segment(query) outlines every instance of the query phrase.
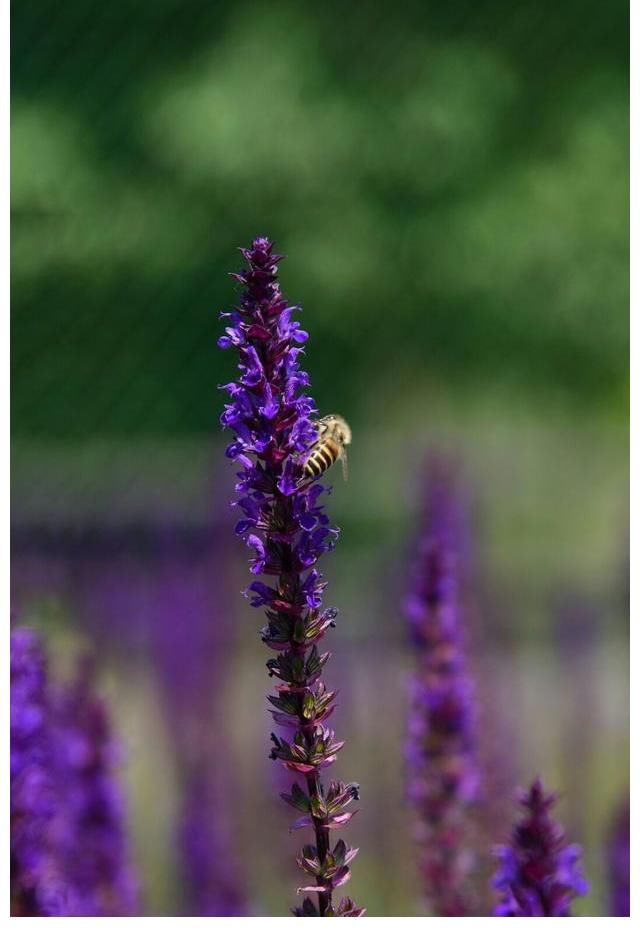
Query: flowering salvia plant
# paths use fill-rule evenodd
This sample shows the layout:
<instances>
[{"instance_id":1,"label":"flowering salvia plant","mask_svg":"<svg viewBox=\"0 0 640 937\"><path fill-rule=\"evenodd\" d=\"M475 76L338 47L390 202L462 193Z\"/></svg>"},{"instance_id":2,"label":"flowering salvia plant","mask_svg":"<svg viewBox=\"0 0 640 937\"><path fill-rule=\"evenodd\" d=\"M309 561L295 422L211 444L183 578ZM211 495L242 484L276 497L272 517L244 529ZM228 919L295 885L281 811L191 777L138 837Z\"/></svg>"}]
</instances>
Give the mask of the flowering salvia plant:
<instances>
[{"instance_id":1,"label":"flowering salvia plant","mask_svg":"<svg viewBox=\"0 0 640 937\"><path fill-rule=\"evenodd\" d=\"M581 848L574 844L567 844L564 828L551 817L551 809L556 799L555 795L544 791L541 781L537 777L529 789L520 794L519 801L525 816L515 824L509 845L496 848L496 854L499 860L499 869L493 880L493 886L502 896L494 911L496 916L570 916L572 900L587 893L588 887L580 865Z\"/></svg>"},{"instance_id":2,"label":"flowering salvia plant","mask_svg":"<svg viewBox=\"0 0 640 937\"><path fill-rule=\"evenodd\" d=\"M280 259L268 238L259 237L243 253L247 267L234 276L243 289L236 309L221 314L228 324L218 346L235 349L239 357L239 379L224 386L232 401L225 405L220 422L236 434L225 454L240 465L236 487L239 497L234 503L244 514L235 529L252 551L251 572L273 578L270 584L256 579L246 591L253 607L265 607L267 620L261 638L276 654L267 663L268 673L278 681L269 699L275 723L294 733L291 739L273 733L271 758L282 761L297 779L282 798L301 815L291 829L310 828L315 839L303 847L296 861L313 882L298 890L306 897L294 913L299 916L360 916L365 912L346 897L334 904L333 891L350 879L350 864L357 852L342 839L331 842L331 830L344 828L353 815L350 804L358 798L358 785L320 779L323 771L333 763L343 745L325 723L333 710L336 692L326 688L321 676L330 653L320 651L318 646L337 616L334 608L322 609L322 594L326 584L315 564L323 553L333 548L337 534L318 500L328 489L303 477L301 458L319 436L311 416L316 412L314 401L305 392L310 377L298 365L308 335L293 318L295 309L285 302L276 277Z\"/></svg>"},{"instance_id":3,"label":"flowering salvia plant","mask_svg":"<svg viewBox=\"0 0 640 937\"><path fill-rule=\"evenodd\" d=\"M474 689L469 673L465 650L465 638L459 598L459 566L462 547L459 508L445 465L433 460L427 472L423 532L418 547L413 582L405 607L412 643L416 651L417 663L412 689L409 718L407 753L408 796L415 813L420 875L425 896L431 909L437 916L465 916L473 913L469 880L473 859L469 836L471 807L475 800L478 786L476 759Z\"/></svg>"}]
</instances>

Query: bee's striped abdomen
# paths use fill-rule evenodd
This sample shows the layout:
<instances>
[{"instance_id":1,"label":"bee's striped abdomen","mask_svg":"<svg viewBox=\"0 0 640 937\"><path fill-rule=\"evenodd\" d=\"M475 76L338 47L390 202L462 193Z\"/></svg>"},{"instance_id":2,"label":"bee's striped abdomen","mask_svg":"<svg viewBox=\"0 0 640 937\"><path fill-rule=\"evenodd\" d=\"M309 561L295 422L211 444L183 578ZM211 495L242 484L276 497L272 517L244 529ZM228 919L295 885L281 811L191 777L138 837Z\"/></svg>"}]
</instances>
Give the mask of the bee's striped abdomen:
<instances>
[{"instance_id":1,"label":"bee's striped abdomen","mask_svg":"<svg viewBox=\"0 0 640 937\"><path fill-rule=\"evenodd\" d=\"M309 454L303 466L305 476L310 477L317 477L323 474L330 466L334 464L340 453L340 447L333 439L327 439L318 444Z\"/></svg>"}]
</instances>

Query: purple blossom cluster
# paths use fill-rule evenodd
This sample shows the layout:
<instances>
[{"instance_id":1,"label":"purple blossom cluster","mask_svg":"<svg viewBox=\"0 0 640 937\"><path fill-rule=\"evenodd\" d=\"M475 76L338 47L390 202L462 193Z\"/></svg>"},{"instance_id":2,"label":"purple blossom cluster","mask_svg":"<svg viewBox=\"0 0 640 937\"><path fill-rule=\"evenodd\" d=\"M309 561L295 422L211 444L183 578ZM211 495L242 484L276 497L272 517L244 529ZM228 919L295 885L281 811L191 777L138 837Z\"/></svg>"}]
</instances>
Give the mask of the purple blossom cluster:
<instances>
[{"instance_id":1,"label":"purple blossom cluster","mask_svg":"<svg viewBox=\"0 0 640 937\"><path fill-rule=\"evenodd\" d=\"M545 792L538 777L528 790L520 795L519 802L526 814L514 827L509 845L497 848L496 853L499 860L499 870L493 880L493 886L502 896L494 911L496 916L570 916L572 901L589 890L580 865L581 851L576 844L567 844L564 829L551 817L551 809L556 799L555 795Z\"/></svg>"},{"instance_id":2,"label":"purple blossom cluster","mask_svg":"<svg viewBox=\"0 0 640 937\"><path fill-rule=\"evenodd\" d=\"M44 649L38 636L28 628L18 628L11 633L11 872L12 914L18 916L86 916L135 914L138 909L137 888L127 855L124 810L114 771L114 748L105 705L93 694L91 670L82 664L75 682L59 690L48 682Z\"/></svg>"},{"instance_id":3,"label":"purple blossom cluster","mask_svg":"<svg viewBox=\"0 0 640 937\"><path fill-rule=\"evenodd\" d=\"M471 913L472 900L468 883L472 864L472 854L468 847L470 808L475 801L478 785L476 762L474 690L468 670L459 602L458 569L460 547L458 505L439 464L432 464L427 480L424 532L419 545L413 585L405 609L417 660L410 707L407 750L408 796L416 815L416 837L419 848L419 868L425 896L434 913L440 916L463 916Z\"/></svg>"},{"instance_id":4,"label":"purple blossom cluster","mask_svg":"<svg viewBox=\"0 0 640 937\"><path fill-rule=\"evenodd\" d=\"M300 459L317 438L315 401L306 393L310 377L298 365L308 335L293 318L296 310L284 300L276 277L281 256L274 253L270 240L260 237L242 251L247 267L234 276L243 289L235 310L221 314L228 324L218 346L238 353L240 378L224 386L230 397L221 417L222 424L236 435L225 454L239 464L236 505L244 515L235 528L252 552L251 573L276 578L270 584L255 579L246 591L253 607L265 607L267 620L261 636L266 645L278 653L267 662L268 673L279 681L269 698L275 723L293 733L292 739L273 734L271 757L280 760L299 780L283 798L302 815L291 829L308 827L314 832L314 842L303 847L297 864L314 882L298 890L306 897L294 913L303 916L359 916L365 912L346 897L335 906L332 892L350 878L350 864L357 853L341 839L332 846L329 831L342 828L351 818L350 803L358 797L358 786L335 781L325 788L320 773L334 762L343 744L325 724L334 708L336 693L326 688L321 675L330 653L319 651L318 644L335 621L335 608L322 609L322 596L326 583L315 564L324 552L333 549L338 531L331 525L319 498L328 490L321 484L304 479Z\"/></svg>"}]
</instances>

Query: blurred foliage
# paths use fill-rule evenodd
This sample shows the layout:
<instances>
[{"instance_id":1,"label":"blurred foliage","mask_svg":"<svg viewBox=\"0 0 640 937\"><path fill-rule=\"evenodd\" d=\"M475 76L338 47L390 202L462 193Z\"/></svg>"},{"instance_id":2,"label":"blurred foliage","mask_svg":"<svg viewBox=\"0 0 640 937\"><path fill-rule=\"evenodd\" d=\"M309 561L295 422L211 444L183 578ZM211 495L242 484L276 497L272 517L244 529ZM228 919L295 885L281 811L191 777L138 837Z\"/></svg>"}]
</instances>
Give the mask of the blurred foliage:
<instances>
[{"instance_id":1,"label":"blurred foliage","mask_svg":"<svg viewBox=\"0 0 640 937\"><path fill-rule=\"evenodd\" d=\"M323 410L343 409L355 418L390 395L398 407L425 388L466 398L482 386L544 403L549 397L567 409L625 417L627 377L628 3L477 0L356 5L165 0L103 3L41 1L13 8L13 251L13 434L73 440L89 436L212 433L217 419L217 388L232 366L215 348L216 312L233 302L232 284L223 274L239 265L232 248L266 232L290 258L282 269L286 296L304 304L315 394Z\"/></svg>"}]
</instances>

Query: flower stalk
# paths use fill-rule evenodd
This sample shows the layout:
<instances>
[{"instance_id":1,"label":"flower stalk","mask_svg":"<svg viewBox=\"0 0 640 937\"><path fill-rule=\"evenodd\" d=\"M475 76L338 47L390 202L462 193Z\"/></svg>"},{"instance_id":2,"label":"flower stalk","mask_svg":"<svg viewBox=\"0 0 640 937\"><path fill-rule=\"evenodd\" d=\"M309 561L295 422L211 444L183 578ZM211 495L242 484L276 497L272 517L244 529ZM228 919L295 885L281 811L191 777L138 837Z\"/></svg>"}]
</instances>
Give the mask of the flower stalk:
<instances>
[{"instance_id":1,"label":"flower stalk","mask_svg":"<svg viewBox=\"0 0 640 937\"><path fill-rule=\"evenodd\" d=\"M239 303L233 311L220 314L228 323L218 346L238 351L240 379L224 386L232 401L225 406L220 422L235 433L235 441L227 447L226 455L239 464L236 505L245 517L236 524L236 532L254 553L250 568L253 574L274 577L272 584L254 580L246 593L253 607L265 607L267 622L261 633L262 641L277 654L267 662L268 674L278 680L273 694L268 696L275 724L294 732L291 740L272 733L271 759L280 760L298 779L282 798L302 815L290 829L311 828L315 840L302 848L296 863L314 882L297 890L306 897L294 913L299 916L359 916L365 912L347 898L335 906L332 892L350 878L350 864L357 852L340 839L332 846L330 830L343 828L354 814L348 807L358 798L358 785L332 781L326 788L320 774L335 761L343 744L325 724L334 709L336 693L326 688L321 676L330 653L319 651L319 643L335 623L336 609L322 607L322 596L326 583L315 565L323 553L334 548L337 535L318 499L328 490L320 483L303 478L302 457L319 435L311 416L316 413L314 400L304 392L310 379L297 363L308 336L292 318L295 309L285 302L276 277L280 259L267 238L256 238L249 249L241 250L248 267L234 276L243 288Z\"/></svg>"}]
</instances>

